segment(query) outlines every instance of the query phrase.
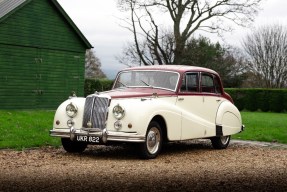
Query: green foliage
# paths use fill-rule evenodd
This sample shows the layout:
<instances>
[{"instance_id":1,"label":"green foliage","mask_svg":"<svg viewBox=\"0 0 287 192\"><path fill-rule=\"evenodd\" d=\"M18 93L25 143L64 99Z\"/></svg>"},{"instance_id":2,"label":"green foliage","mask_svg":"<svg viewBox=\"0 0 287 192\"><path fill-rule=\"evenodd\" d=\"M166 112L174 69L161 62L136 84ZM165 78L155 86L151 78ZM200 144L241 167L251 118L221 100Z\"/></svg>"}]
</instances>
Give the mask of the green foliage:
<instances>
[{"instance_id":1,"label":"green foliage","mask_svg":"<svg viewBox=\"0 0 287 192\"><path fill-rule=\"evenodd\" d=\"M197 39L196 38L192 38L187 44L185 51L185 56L183 60L183 64L187 64L198 65L205 67L212 65L216 65L216 59L217 59L222 56L223 50L219 43L215 44L211 43L208 38L202 37L201 37Z\"/></svg>"},{"instance_id":2,"label":"green foliage","mask_svg":"<svg viewBox=\"0 0 287 192\"><path fill-rule=\"evenodd\" d=\"M53 125L53 119L55 111L44 111L40 110L26 111L12 111L0 110L0 149L5 148L10 148L19 149L35 147L46 146L59 146L61 141L57 138L49 137L49 130L51 130Z\"/></svg>"},{"instance_id":3,"label":"green foliage","mask_svg":"<svg viewBox=\"0 0 287 192\"><path fill-rule=\"evenodd\" d=\"M240 87L246 77L245 77L244 73L241 73L242 68L243 64L243 60L240 58L236 58L235 54L235 50L231 50L230 48L226 48L222 46L218 43L212 43L208 38L204 37L200 37L198 38L193 38L187 42L181 64L186 65L191 65L205 67L214 70L219 73L221 77L225 87Z\"/></svg>"},{"instance_id":4,"label":"green foliage","mask_svg":"<svg viewBox=\"0 0 287 192\"><path fill-rule=\"evenodd\" d=\"M286 112L287 110L287 89L232 89L228 88L224 90L229 94L230 94L239 110L257 111L259 110L265 112Z\"/></svg>"},{"instance_id":5,"label":"green foliage","mask_svg":"<svg viewBox=\"0 0 287 192\"><path fill-rule=\"evenodd\" d=\"M246 127L245 131L241 133L234 135L233 138L241 139L246 140L260 141L271 142L276 142L283 143L287 144L287 115L282 113L281 114L277 113L273 113L251 112L241 112L243 123Z\"/></svg>"},{"instance_id":6,"label":"green foliage","mask_svg":"<svg viewBox=\"0 0 287 192\"><path fill-rule=\"evenodd\" d=\"M84 91L84 95L87 96L87 95L95 93L96 91L99 92L106 91L111 89L113 85L113 80L105 79L85 79Z\"/></svg>"}]
</instances>

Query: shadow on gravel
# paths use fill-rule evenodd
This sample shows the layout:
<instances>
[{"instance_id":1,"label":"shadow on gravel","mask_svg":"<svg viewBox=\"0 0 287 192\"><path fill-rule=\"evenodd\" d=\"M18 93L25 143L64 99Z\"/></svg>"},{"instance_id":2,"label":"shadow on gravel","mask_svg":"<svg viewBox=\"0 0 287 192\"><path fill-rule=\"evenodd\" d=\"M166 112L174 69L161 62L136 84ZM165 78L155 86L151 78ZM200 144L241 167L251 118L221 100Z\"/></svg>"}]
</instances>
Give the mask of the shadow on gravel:
<instances>
[{"instance_id":1,"label":"shadow on gravel","mask_svg":"<svg viewBox=\"0 0 287 192\"><path fill-rule=\"evenodd\" d=\"M282 150L264 149L261 147L249 147L250 144L240 143L232 143L227 150L217 150L213 149L209 140L192 140L192 141L168 143L164 145L161 153L156 159L147 161L139 160L138 151L134 145L110 146L89 146L86 151L80 154L70 154L61 149L50 148L17 152L13 151L3 151L0 161L0 191L26 191L33 192L80 191L163 191L231 191L235 192L248 191L287 191L286 175L287 175L286 165L287 150Z\"/></svg>"},{"instance_id":2,"label":"shadow on gravel","mask_svg":"<svg viewBox=\"0 0 287 192\"><path fill-rule=\"evenodd\" d=\"M138 145L132 144L124 144L120 145L109 145L107 146L103 145L99 145L89 146L83 153L77 154L73 154L67 153L64 155L69 155L83 157L99 159L99 160L104 159L128 160L132 160L139 159L139 154L140 152L138 148ZM176 142L168 143L164 144L160 153L159 156L164 155L179 155L183 153L190 152L194 152L207 151L214 150L211 145L209 141L210 140L203 141L191 140L193 141Z\"/></svg>"},{"instance_id":3,"label":"shadow on gravel","mask_svg":"<svg viewBox=\"0 0 287 192\"><path fill-rule=\"evenodd\" d=\"M178 154L191 151L196 151L209 150L213 150L213 149L209 141L209 140L200 141L196 140L190 140L192 141L176 142L168 143L164 145L162 150L162 154Z\"/></svg>"},{"instance_id":4,"label":"shadow on gravel","mask_svg":"<svg viewBox=\"0 0 287 192\"><path fill-rule=\"evenodd\" d=\"M74 156L91 158L98 159L105 159L128 160L132 160L139 159L139 153L140 153L138 145L130 143L118 145L115 144L106 146L104 145L90 145L83 153L79 154L74 154L64 153L64 155L70 155ZM198 140L193 140L177 142L165 143L163 146L159 156L180 155L187 153L201 153L211 151L217 151L213 148L209 139L200 139ZM287 149L287 145L276 143L271 143L250 141L232 140L227 149L241 149L247 147L267 148L280 149Z\"/></svg>"}]
</instances>

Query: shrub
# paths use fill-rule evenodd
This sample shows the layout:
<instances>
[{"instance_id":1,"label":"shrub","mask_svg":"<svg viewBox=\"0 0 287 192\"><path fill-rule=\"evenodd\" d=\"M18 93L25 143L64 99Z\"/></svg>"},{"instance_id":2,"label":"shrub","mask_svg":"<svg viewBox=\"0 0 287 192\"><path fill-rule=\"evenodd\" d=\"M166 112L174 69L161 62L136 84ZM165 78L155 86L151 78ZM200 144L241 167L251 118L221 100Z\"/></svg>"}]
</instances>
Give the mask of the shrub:
<instances>
[{"instance_id":1,"label":"shrub","mask_svg":"<svg viewBox=\"0 0 287 192\"><path fill-rule=\"evenodd\" d=\"M268 111L275 112L286 112L287 110L287 89L238 89L229 88L225 89L225 91L230 94L233 99L235 104L239 110L258 111L258 110L266 112Z\"/></svg>"},{"instance_id":2,"label":"shrub","mask_svg":"<svg viewBox=\"0 0 287 192\"><path fill-rule=\"evenodd\" d=\"M111 89L113 84L113 80L105 79L85 79L84 92L85 97L90 94L92 94L96 92L96 91L99 92L106 91Z\"/></svg>"}]
</instances>

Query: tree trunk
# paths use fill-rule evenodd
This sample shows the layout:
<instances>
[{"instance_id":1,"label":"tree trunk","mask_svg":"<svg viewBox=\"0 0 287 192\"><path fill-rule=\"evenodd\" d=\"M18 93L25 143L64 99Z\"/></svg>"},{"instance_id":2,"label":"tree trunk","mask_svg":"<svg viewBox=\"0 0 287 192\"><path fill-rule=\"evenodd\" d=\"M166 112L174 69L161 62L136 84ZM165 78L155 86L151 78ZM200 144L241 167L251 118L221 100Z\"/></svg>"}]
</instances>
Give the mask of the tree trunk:
<instances>
[{"instance_id":1,"label":"tree trunk","mask_svg":"<svg viewBox=\"0 0 287 192\"><path fill-rule=\"evenodd\" d=\"M174 59L173 64L180 65L182 62L183 56L184 46L182 42L180 42L176 44L176 47L174 51Z\"/></svg>"}]
</instances>

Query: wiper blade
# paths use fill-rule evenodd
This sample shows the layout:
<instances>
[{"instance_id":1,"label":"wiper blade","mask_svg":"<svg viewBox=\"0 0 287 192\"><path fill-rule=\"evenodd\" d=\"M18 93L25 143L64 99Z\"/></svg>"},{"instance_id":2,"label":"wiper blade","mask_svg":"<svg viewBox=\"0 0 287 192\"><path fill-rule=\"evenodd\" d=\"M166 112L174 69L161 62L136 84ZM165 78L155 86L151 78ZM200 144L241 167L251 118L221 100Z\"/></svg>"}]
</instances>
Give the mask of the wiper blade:
<instances>
[{"instance_id":1,"label":"wiper blade","mask_svg":"<svg viewBox=\"0 0 287 192\"><path fill-rule=\"evenodd\" d=\"M122 86L127 87L129 87L127 85L119 81L117 82L120 83Z\"/></svg>"},{"instance_id":2,"label":"wiper blade","mask_svg":"<svg viewBox=\"0 0 287 192\"><path fill-rule=\"evenodd\" d=\"M142 80L140 81L146 85L146 86L154 88L153 87L153 86L149 84Z\"/></svg>"}]
</instances>

